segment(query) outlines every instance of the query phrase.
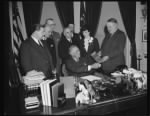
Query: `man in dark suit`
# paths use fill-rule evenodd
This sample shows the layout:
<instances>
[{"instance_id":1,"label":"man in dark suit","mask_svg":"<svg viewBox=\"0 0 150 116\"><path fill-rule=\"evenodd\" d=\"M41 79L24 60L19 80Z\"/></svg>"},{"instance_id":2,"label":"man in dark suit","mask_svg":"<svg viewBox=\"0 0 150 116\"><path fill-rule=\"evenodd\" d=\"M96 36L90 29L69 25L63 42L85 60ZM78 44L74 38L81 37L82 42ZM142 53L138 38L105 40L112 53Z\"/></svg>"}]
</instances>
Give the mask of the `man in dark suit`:
<instances>
[{"instance_id":1,"label":"man in dark suit","mask_svg":"<svg viewBox=\"0 0 150 116\"><path fill-rule=\"evenodd\" d=\"M54 69L54 67L52 63L52 57L46 45L44 44L46 43L42 43L41 40L45 34L44 29L44 27L38 24L39 25L35 25L34 31L31 36L31 37L25 40L21 45L20 51L20 55L21 65L23 70L25 74L29 71L34 70L43 72L46 77L49 78L50 78L52 70Z\"/></svg>"},{"instance_id":2,"label":"man in dark suit","mask_svg":"<svg viewBox=\"0 0 150 116\"><path fill-rule=\"evenodd\" d=\"M124 33L123 31L122 33L122 31L118 29L118 23L116 19L112 18L110 18L107 22L106 26L107 26L108 33L106 34L101 47L101 50L100 54L102 55L103 59L102 68L105 73L110 73L114 71L117 66L121 65L125 65L125 61L124 50L126 41L126 37Z\"/></svg>"},{"instance_id":3,"label":"man in dark suit","mask_svg":"<svg viewBox=\"0 0 150 116\"><path fill-rule=\"evenodd\" d=\"M69 54L70 56L68 60L67 58L66 64L66 68L69 74L70 75L79 76L77 77L85 76L90 74L94 74L94 70L91 69L96 69L100 67L102 65L98 63L92 63L91 65L91 62L87 62L89 61L85 58L87 57L80 57L80 51L78 47L74 45L73 45L71 46L70 46L69 50Z\"/></svg>"},{"instance_id":4,"label":"man in dark suit","mask_svg":"<svg viewBox=\"0 0 150 116\"><path fill-rule=\"evenodd\" d=\"M67 75L66 68L65 70L65 65L64 65L66 61L70 56L68 50L69 52L69 47L72 45L77 45L77 44L74 40L73 38L72 40L72 33L70 29L71 28L66 27L63 32L61 38L61 39L58 46L59 55L62 60L61 68L62 67L61 69L63 70L61 70L63 75Z\"/></svg>"},{"instance_id":5,"label":"man in dark suit","mask_svg":"<svg viewBox=\"0 0 150 116\"><path fill-rule=\"evenodd\" d=\"M72 33L70 29L71 28L66 27L63 32L62 37L61 35L61 39L58 46L59 54L59 55L62 59L62 63L64 64L67 58L68 59L70 57L69 53L68 50L69 52L69 47L72 45L77 45L75 41L74 40L73 38L72 40Z\"/></svg>"},{"instance_id":6,"label":"man in dark suit","mask_svg":"<svg viewBox=\"0 0 150 116\"><path fill-rule=\"evenodd\" d=\"M60 74L60 71L61 59L58 54L58 44L60 40L60 34L58 32L54 31L56 25L54 21L55 20L51 18L47 18L49 19L46 19L45 24L45 30L47 33L45 36L45 40L42 41L46 41L46 43L48 46L50 52L52 56L52 59L54 67L56 70L57 74ZM49 28L51 29L48 29Z\"/></svg>"},{"instance_id":7,"label":"man in dark suit","mask_svg":"<svg viewBox=\"0 0 150 116\"><path fill-rule=\"evenodd\" d=\"M72 38L75 42L78 47L80 47L80 39L81 41L80 37L81 39L80 34L76 33L75 32L74 28L75 28L73 23L69 23L68 26L69 30L70 29L72 33Z\"/></svg>"}]
</instances>

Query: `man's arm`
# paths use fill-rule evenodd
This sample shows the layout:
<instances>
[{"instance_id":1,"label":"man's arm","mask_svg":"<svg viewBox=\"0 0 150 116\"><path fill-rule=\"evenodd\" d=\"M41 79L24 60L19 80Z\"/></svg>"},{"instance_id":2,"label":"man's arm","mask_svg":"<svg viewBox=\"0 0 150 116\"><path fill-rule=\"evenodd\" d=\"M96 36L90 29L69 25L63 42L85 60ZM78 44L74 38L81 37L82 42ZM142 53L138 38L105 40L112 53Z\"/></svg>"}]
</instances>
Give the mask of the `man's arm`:
<instances>
[{"instance_id":1,"label":"man's arm","mask_svg":"<svg viewBox=\"0 0 150 116\"><path fill-rule=\"evenodd\" d=\"M29 45L23 43L20 48L20 55L21 65L25 73L31 70L33 70L31 66L31 62L30 55Z\"/></svg>"},{"instance_id":2,"label":"man's arm","mask_svg":"<svg viewBox=\"0 0 150 116\"><path fill-rule=\"evenodd\" d=\"M66 62L66 68L75 73L81 73L90 71L90 70L99 68L101 65L99 63L95 63L91 65L84 65L77 62L76 62L69 60Z\"/></svg>"},{"instance_id":3,"label":"man's arm","mask_svg":"<svg viewBox=\"0 0 150 116\"><path fill-rule=\"evenodd\" d=\"M76 62L71 60L67 60L66 63L66 68L71 71L75 73L88 72L88 66L86 65L82 65Z\"/></svg>"}]
</instances>

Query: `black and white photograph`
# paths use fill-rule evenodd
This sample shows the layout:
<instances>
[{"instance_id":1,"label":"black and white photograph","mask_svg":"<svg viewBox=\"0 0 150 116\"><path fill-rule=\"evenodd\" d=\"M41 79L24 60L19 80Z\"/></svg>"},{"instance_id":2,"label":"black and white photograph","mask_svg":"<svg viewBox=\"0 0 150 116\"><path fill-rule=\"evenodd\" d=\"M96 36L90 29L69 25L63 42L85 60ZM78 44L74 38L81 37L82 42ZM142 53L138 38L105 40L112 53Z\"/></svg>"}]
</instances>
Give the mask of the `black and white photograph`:
<instances>
[{"instance_id":1,"label":"black and white photograph","mask_svg":"<svg viewBox=\"0 0 150 116\"><path fill-rule=\"evenodd\" d=\"M143 42L147 42L147 30L145 28L142 32L142 40Z\"/></svg>"},{"instance_id":2,"label":"black and white photograph","mask_svg":"<svg viewBox=\"0 0 150 116\"><path fill-rule=\"evenodd\" d=\"M3 115L92 115L115 116L149 116L148 104L149 104L147 76L147 27L147 0L141 1L25 1L11 1L4 2L4 37L0 39L4 40L5 60L4 82L3 107Z\"/></svg>"}]
</instances>

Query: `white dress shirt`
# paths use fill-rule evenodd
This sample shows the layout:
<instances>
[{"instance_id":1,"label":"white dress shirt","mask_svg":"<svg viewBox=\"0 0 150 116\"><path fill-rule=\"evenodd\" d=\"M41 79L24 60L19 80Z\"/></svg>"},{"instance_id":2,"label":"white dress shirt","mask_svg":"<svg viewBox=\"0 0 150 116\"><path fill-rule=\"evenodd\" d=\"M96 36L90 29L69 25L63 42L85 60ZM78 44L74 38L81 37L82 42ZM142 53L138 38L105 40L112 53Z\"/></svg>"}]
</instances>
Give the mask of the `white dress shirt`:
<instances>
[{"instance_id":1,"label":"white dress shirt","mask_svg":"<svg viewBox=\"0 0 150 116\"><path fill-rule=\"evenodd\" d=\"M41 41L36 39L35 37L31 36L34 41L39 45L43 46L42 42Z\"/></svg>"}]
</instances>

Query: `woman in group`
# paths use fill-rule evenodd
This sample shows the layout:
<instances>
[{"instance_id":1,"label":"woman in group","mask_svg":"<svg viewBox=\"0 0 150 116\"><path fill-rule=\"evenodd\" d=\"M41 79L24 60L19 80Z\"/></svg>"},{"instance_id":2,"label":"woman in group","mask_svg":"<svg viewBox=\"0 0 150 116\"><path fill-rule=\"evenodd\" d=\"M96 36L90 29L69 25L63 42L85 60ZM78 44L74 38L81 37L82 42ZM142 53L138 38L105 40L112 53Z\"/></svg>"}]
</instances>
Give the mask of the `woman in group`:
<instances>
[{"instance_id":1,"label":"woman in group","mask_svg":"<svg viewBox=\"0 0 150 116\"><path fill-rule=\"evenodd\" d=\"M82 37L80 44L81 56L84 57L88 57L89 60L91 60L91 62L95 62L94 61L91 56L97 53L98 51L99 53L99 45L98 40L94 37L92 36L91 31L89 27L90 26L84 26L81 30L81 39Z\"/></svg>"}]
</instances>

